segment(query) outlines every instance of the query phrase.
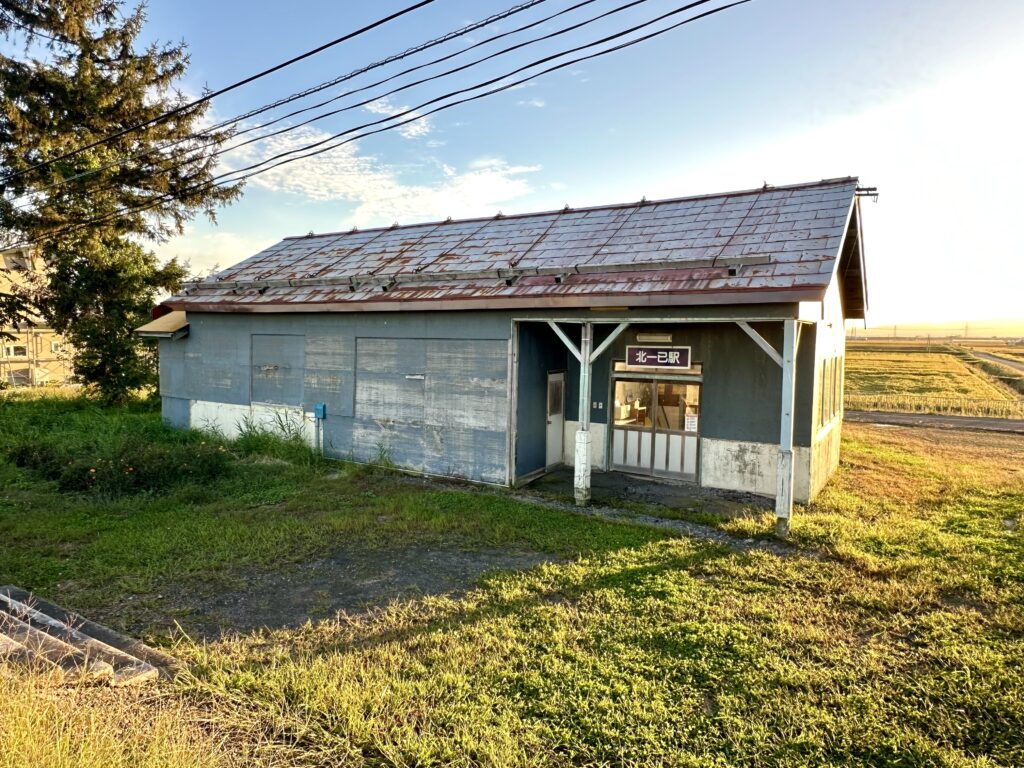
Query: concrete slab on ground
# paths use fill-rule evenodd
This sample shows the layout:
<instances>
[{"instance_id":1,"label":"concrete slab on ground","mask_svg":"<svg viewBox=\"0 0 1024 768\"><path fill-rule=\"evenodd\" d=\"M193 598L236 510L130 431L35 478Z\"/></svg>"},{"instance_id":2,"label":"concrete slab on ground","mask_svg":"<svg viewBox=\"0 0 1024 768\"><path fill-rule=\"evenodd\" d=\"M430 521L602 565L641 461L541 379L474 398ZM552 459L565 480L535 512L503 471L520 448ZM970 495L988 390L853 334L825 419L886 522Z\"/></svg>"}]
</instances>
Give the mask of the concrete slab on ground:
<instances>
[{"instance_id":1,"label":"concrete slab on ground","mask_svg":"<svg viewBox=\"0 0 1024 768\"><path fill-rule=\"evenodd\" d=\"M591 476L591 496L593 504L611 506L622 506L623 502L710 513L726 518L749 513L750 506L768 508L773 505L770 499L752 494L703 488L696 484L615 472L593 472ZM573 470L567 467L559 467L526 485L526 492L564 501L571 501L574 495L573 488L574 483Z\"/></svg>"}]
</instances>

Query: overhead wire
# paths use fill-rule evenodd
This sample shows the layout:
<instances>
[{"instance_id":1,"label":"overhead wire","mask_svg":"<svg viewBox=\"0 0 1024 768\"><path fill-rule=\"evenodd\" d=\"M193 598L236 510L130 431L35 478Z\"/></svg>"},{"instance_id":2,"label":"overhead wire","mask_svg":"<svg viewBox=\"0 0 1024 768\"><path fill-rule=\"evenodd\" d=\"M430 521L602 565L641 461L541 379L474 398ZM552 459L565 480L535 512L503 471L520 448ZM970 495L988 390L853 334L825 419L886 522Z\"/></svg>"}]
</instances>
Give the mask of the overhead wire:
<instances>
[{"instance_id":1,"label":"overhead wire","mask_svg":"<svg viewBox=\"0 0 1024 768\"><path fill-rule=\"evenodd\" d=\"M38 195L67 184L126 164L132 160L138 160L212 133L248 118L354 78L359 75L461 36L547 1L543 0L531 0L454 31L331 80L222 122L198 132L133 155L59 179L45 186L32 190L27 194ZM404 75L444 62L479 47L537 26L597 1L593 0L582 0L573 5L524 25L492 36L459 50L404 70L374 83L342 93L317 103L233 133L232 139L275 124L393 80ZM160 158L164 161L204 149L217 141L211 140L197 147L188 147ZM14 206L17 210L29 210L31 203ZM241 145L224 149L228 151ZM182 165L192 160L188 158Z\"/></svg>"},{"instance_id":2,"label":"overhead wire","mask_svg":"<svg viewBox=\"0 0 1024 768\"><path fill-rule=\"evenodd\" d=\"M218 157L260 141L282 135L335 115L374 103L408 89L444 78L517 50L558 37L649 1L645 0L631 0L624 4L582 21L539 37L521 42L462 65L406 84L347 106L320 114L301 122L218 149L205 157L209 158ZM260 128L270 126L286 118L370 89L391 81L403 75L426 67L465 52L461 51L424 64L409 68L404 71L370 84L350 90L312 106L237 133L233 138ZM33 192L39 194L71 181L77 177L71 177ZM548 19L596 1L585 0L558 14L552 14ZM84 171L78 178L97 172L102 169ZM519 28L520 30L537 25L539 21ZM27 210L31 205L15 206L20 210ZM512 33L504 33L490 39L497 39ZM121 163L113 163L106 167L115 167ZM198 157L184 160L183 165ZM188 153L200 148L188 148ZM700 4L711 0L700 0ZM175 157L183 152L170 155Z\"/></svg>"},{"instance_id":3,"label":"overhead wire","mask_svg":"<svg viewBox=\"0 0 1024 768\"><path fill-rule=\"evenodd\" d=\"M74 181L97 174L178 146L188 141L198 139L278 107L301 99L380 67L406 58L505 19L549 0L528 0L491 16L357 69L345 74L223 121L194 133L162 144L137 154L128 156L57 180L43 187L32 190L29 194L37 195ZM491 37L448 55L406 70L394 77L444 61L503 37L522 31L597 0L584 0L575 5L526 25ZM232 138L275 124L290 117L306 112L337 100L339 96L287 114L264 123L246 128L233 134ZM211 141L199 147L189 147L181 152L172 153L169 157L176 157L187 152L196 151L215 142ZM22 211L29 206L18 206Z\"/></svg>"},{"instance_id":4,"label":"overhead wire","mask_svg":"<svg viewBox=\"0 0 1024 768\"><path fill-rule=\"evenodd\" d=\"M363 26L355 30L231 84L205 94L199 98L174 108L150 119L121 130L69 151L47 161L34 164L25 169L9 172L0 178L0 183L4 183L32 171L75 156L83 152L158 123L195 108L216 98L320 53L326 50L373 30L437 1L435 0L419 0L413 4Z\"/></svg>"},{"instance_id":5,"label":"overhead wire","mask_svg":"<svg viewBox=\"0 0 1024 768\"><path fill-rule=\"evenodd\" d=\"M185 189L181 192L193 192L206 187L223 186L240 182L286 164L318 155L365 137L396 129L442 111L510 89L541 76L587 61L602 57L660 36L683 26L748 3L753 0L740 0L708 10L658 30L600 51L563 62L484 92L436 107L426 112L417 112L424 106L501 81L516 74L547 62L642 29L674 15L704 4L710 0L698 0L656 18L600 40L540 59L504 75L474 86L449 93L397 114L361 125L306 146L277 155L241 169L235 169ZM166 194L154 200L59 229L38 238L44 240L59 236L121 216L146 212L174 195ZM329 144L345 135L375 126L380 126ZM407 119L384 126L379 125L410 114ZM226 178L242 173L235 178Z\"/></svg>"}]
</instances>

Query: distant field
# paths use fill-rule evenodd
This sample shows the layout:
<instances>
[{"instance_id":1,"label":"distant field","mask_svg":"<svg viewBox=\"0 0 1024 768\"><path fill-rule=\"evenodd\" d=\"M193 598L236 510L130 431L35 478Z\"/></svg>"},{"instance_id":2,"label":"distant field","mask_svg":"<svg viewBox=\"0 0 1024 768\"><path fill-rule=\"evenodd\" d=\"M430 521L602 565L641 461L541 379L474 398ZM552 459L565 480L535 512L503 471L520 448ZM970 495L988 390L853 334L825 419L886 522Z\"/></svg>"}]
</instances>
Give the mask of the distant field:
<instances>
[{"instance_id":1,"label":"distant field","mask_svg":"<svg viewBox=\"0 0 1024 768\"><path fill-rule=\"evenodd\" d=\"M873 344L852 344L847 351L845 405L849 409L952 414L1014 418L1024 418L1024 402L1007 388L951 353L944 350L949 348L932 345L929 353L925 344L896 343L891 345Z\"/></svg>"}]
</instances>

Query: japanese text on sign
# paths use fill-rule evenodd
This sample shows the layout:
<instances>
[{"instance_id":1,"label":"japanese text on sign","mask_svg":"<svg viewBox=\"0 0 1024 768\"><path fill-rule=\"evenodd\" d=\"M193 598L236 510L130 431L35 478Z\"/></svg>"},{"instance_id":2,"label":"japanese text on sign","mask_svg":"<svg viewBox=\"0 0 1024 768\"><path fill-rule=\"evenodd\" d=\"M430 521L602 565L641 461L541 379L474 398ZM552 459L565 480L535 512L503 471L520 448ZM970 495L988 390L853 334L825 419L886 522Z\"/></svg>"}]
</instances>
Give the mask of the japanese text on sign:
<instances>
[{"instance_id":1,"label":"japanese text on sign","mask_svg":"<svg viewBox=\"0 0 1024 768\"><path fill-rule=\"evenodd\" d=\"M626 365L633 367L664 368L690 368L690 347L630 346L626 346Z\"/></svg>"}]
</instances>

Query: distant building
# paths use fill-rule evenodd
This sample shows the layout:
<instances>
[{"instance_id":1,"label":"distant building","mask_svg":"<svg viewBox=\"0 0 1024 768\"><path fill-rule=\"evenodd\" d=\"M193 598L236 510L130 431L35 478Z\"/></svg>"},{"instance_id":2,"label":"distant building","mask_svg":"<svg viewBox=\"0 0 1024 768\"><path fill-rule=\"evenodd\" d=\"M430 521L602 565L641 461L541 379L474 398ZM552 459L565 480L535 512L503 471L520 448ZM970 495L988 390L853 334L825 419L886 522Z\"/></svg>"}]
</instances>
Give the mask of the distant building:
<instances>
[{"instance_id":1,"label":"distant building","mask_svg":"<svg viewBox=\"0 0 1024 768\"><path fill-rule=\"evenodd\" d=\"M781 529L786 527L793 501L814 498L839 463L845 319L864 318L866 295L857 179L846 179L694 197L289 238L163 302L166 314L139 331L160 339L161 394L165 421L183 427L212 426L232 435L247 420L272 424L291 417L328 456L369 461L382 454L408 470L502 485L517 485L560 465L575 466L577 501L589 500L590 470L628 473L774 496Z\"/></svg>"},{"instance_id":2,"label":"distant building","mask_svg":"<svg viewBox=\"0 0 1024 768\"><path fill-rule=\"evenodd\" d=\"M70 350L62 337L46 326L40 318L30 323L12 327L0 327L7 336L0 337L0 384L11 386L34 386L65 383L71 380ZM28 287L32 278L43 273L44 267L42 260L29 249L15 248L0 251L0 293L10 293L19 288Z\"/></svg>"}]
</instances>

